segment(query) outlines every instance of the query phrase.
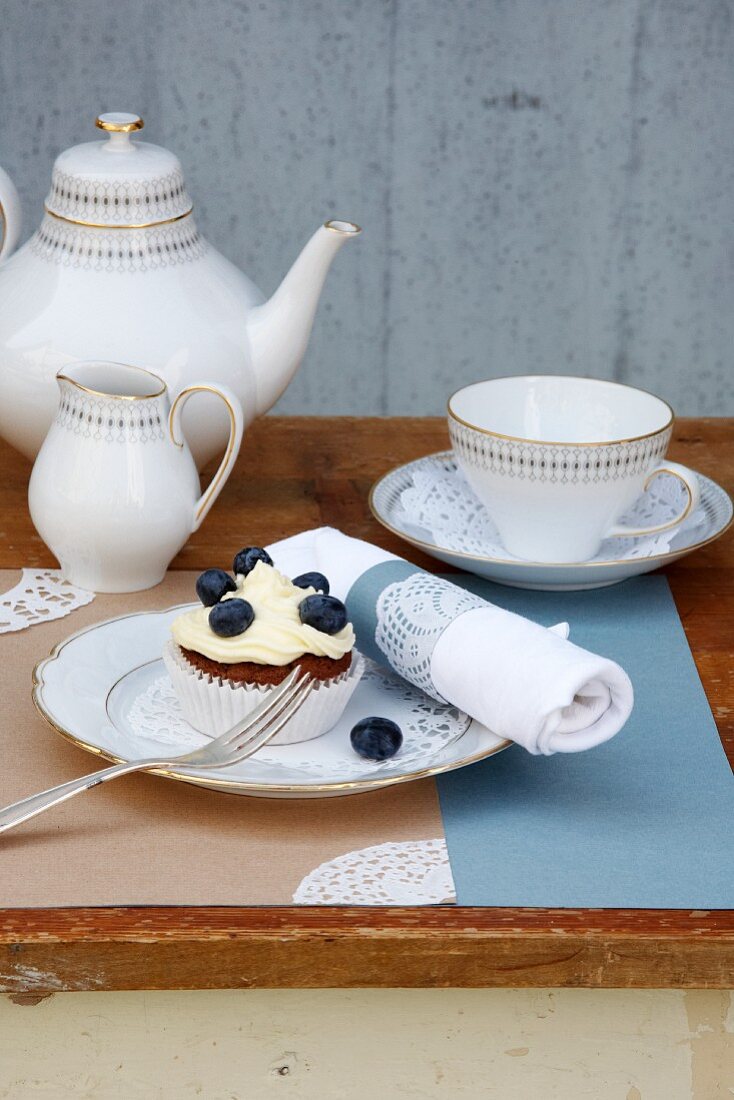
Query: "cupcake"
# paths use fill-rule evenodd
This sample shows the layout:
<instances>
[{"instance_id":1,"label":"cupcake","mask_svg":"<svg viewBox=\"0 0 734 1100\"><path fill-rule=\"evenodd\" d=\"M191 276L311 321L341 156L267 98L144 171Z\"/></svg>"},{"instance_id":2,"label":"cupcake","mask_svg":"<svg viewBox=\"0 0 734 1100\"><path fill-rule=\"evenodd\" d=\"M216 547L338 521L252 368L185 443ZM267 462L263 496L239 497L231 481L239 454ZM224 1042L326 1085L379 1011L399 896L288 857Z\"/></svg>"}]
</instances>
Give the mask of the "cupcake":
<instances>
[{"instance_id":1,"label":"cupcake","mask_svg":"<svg viewBox=\"0 0 734 1100\"><path fill-rule=\"evenodd\" d=\"M265 550L253 546L240 551L234 559L233 576L221 569L208 569L197 578L196 589L201 605L180 615L172 622L171 635L164 648L163 659L187 721L198 730L216 738L250 713L297 665L316 682L308 698L270 744L288 744L313 739L328 731L339 719L362 675L363 661L353 649L355 637L343 603L330 595L328 580L320 573L308 573L291 580L278 571Z\"/></svg>"}]
</instances>

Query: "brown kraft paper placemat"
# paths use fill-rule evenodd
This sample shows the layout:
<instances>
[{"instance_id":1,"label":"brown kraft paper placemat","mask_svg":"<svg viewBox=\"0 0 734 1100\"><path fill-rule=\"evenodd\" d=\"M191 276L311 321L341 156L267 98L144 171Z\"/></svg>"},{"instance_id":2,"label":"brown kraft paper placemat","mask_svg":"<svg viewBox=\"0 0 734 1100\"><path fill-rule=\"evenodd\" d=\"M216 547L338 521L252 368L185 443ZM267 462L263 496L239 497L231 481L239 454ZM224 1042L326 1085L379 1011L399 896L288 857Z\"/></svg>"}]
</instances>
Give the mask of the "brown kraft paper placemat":
<instances>
[{"instance_id":1,"label":"brown kraft paper placemat","mask_svg":"<svg viewBox=\"0 0 734 1100\"><path fill-rule=\"evenodd\" d=\"M124 777L84 793L0 837L0 908L147 905L288 905L300 881L319 865L344 854L376 844L444 837L434 780L428 779L361 795L309 800L267 799L224 794L151 775ZM60 641L88 625L136 610L164 608L194 599L195 572L169 573L160 585L146 592L121 595L102 595L63 618L0 636L0 806L105 766L107 762L65 741L37 713L31 699L32 669ZM0 570L0 592L6 592L20 580L20 571Z\"/></svg>"}]
</instances>

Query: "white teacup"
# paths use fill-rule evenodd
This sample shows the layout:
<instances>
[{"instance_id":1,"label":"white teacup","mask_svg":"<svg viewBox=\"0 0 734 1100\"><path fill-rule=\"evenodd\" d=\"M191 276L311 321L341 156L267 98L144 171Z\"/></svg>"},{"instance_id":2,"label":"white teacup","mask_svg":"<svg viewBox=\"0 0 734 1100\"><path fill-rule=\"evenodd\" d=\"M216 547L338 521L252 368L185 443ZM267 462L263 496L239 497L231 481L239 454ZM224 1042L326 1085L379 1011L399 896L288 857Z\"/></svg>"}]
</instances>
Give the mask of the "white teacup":
<instances>
[{"instance_id":1,"label":"white teacup","mask_svg":"<svg viewBox=\"0 0 734 1100\"><path fill-rule=\"evenodd\" d=\"M606 538L652 534L680 525L699 501L699 489L696 474L681 465L663 460L671 437L674 414L668 403L642 390L615 382L567 376L521 376L492 379L469 385L454 393L448 404L449 431L456 458L469 483L492 515L507 550L516 557L537 562L571 563L592 559ZM688 491L688 502L678 518L662 525L631 529L616 522L661 472L678 476Z\"/></svg>"}]
</instances>

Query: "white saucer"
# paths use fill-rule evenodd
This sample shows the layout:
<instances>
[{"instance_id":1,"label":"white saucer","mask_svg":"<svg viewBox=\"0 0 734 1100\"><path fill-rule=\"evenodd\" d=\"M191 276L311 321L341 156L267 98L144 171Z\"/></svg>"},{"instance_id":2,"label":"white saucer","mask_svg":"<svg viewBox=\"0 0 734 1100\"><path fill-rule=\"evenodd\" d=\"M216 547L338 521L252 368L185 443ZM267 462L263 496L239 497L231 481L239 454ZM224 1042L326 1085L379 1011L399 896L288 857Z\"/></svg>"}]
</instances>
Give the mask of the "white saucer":
<instances>
[{"instance_id":1,"label":"white saucer","mask_svg":"<svg viewBox=\"0 0 734 1100\"><path fill-rule=\"evenodd\" d=\"M156 774L230 793L271 797L322 797L363 792L452 770L492 755L511 744L455 708L439 704L392 673L366 661L368 667L339 723L324 736L301 744L265 748L229 769L193 771L160 770ZM184 721L160 655L172 620L190 604L159 611L134 613L91 626L69 637L34 669L33 699L37 709L53 728L75 744L105 758L121 762L141 758L183 754L208 740ZM405 740L397 756L380 764L360 759L350 746L349 733L355 723L370 714L391 718L401 726Z\"/></svg>"},{"instance_id":2,"label":"white saucer","mask_svg":"<svg viewBox=\"0 0 734 1100\"><path fill-rule=\"evenodd\" d=\"M560 564L525 561L496 552L482 553L478 547L463 545L464 533L457 527L440 538L405 512L404 494L415 487L417 481L425 487L442 482L454 488L454 500L448 503L464 505L455 514L471 518L462 496L471 495L476 520L483 520L491 530L491 521L482 505L474 496L458 470L452 451L429 455L394 469L377 481L370 494L370 507L376 519L390 531L439 560L488 579L514 587L545 590L568 590L591 589L611 585L670 563L713 541L725 532L731 523L734 509L730 497L718 484L700 474L701 500L695 517L666 539L667 549L647 549L654 540L631 539L606 541L599 557L587 562ZM634 508L644 517L649 511L646 494ZM621 547L615 559L605 556L614 541Z\"/></svg>"}]
</instances>

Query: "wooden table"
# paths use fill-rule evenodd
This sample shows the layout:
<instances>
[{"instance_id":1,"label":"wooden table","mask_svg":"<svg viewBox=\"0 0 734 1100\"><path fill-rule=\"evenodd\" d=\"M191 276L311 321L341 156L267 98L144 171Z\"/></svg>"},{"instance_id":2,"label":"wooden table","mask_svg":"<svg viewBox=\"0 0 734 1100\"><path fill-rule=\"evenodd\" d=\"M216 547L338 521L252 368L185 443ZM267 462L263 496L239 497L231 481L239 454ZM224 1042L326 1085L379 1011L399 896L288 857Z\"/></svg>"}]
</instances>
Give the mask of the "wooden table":
<instances>
[{"instance_id":1,"label":"wooden table","mask_svg":"<svg viewBox=\"0 0 734 1100\"><path fill-rule=\"evenodd\" d=\"M0 952L15 971L29 974L27 990L243 988L247 987L468 986L731 987L734 983L734 911L429 908L284 908L142 908L0 911ZM250 429L235 472L216 507L173 564L173 569L207 567L236 529L263 544L301 529L326 523L409 556L427 569L439 564L409 550L372 520L365 501L373 480L395 465L449 445L442 419L268 418ZM734 763L734 540L730 534L667 570L675 599L729 759ZM25 500L30 464L0 444L0 568L55 564L31 525ZM679 420L670 456L707 474L734 493L734 419Z\"/></svg>"}]
</instances>

